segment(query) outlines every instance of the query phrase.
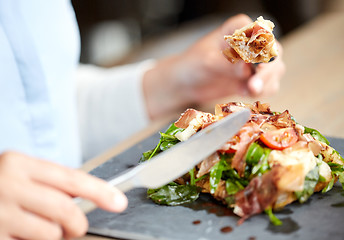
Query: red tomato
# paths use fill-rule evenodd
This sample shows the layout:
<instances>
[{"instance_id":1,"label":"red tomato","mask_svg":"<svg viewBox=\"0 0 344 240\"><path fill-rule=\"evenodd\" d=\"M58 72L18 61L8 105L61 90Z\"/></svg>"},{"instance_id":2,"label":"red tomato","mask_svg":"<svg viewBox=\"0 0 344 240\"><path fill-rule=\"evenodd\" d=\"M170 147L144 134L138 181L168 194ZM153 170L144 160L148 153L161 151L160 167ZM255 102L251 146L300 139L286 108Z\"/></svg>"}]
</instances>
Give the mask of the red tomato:
<instances>
[{"instance_id":1,"label":"red tomato","mask_svg":"<svg viewBox=\"0 0 344 240\"><path fill-rule=\"evenodd\" d=\"M275 130L271 131L268 131L262 134L261 133L260 139L264 144L273 149L281 150L289 147L296 143L298 140L298 136L294 128L284 128L282 129Z\"/></svg>"}]
</instances>

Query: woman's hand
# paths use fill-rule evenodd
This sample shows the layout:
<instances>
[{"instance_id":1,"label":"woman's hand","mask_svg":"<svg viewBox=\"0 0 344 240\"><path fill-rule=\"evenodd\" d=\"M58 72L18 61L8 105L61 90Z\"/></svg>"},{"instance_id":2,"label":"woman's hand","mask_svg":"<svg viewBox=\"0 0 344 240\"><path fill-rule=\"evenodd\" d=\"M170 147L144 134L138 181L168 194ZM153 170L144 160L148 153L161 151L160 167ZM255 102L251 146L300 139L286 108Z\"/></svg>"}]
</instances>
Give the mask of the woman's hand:
<instances>
[{"instance_id":1,"label":"woman's hand","mask_svg":"<svg viewBox=\"0 0 344 240\"><path fill-rule=\"evenodd\" d=\"M247 82L247 86L249 90L251 96L258 97L265 96L269 96L275 93L279 90L280 80L285 72L285 65L282 59L283 50L280 44L277 42L279 52L279 56L273 61L268 63L261 63L256 66L254 71L250 77Z\"/></svg>"},{"instance_id":2,"label":"woman's hand","mask_svg":"<svg viewBox=\"0 0 344 240\"><path fill-rule=\"evenodd\" d=\"M224 35L232 34L236 30L248 24L252 21L247 15L237 15L227 20L222 26L205 36L184 52L180 54L158 61L155 67L146 72L143 81L143 85L148 111L152 119L157 118L169 112L195 104L200 104L211 100L220 98L235 94L242 95L260 96L275 93L278 89L280 79L284 72L284 65L281 56L281 46L279 45L280 54L275 61L265 64L260 64L254 71L251 64L246 64L243 60L234 64L230 63L221 52L228 46L224 39Z\"/></svg>"},{"instance_id":3,"label":"woman's hand","mask_svg":"<svg viewBox=\"0 0 344 240\"><path fill-rule=\"evenodd\" d=\"M86 233L88 226L87 219L79 207L73 201L73 197L79 196L94 202L100 207L108 211L119 212L124 210L127 206L127 199L123 193L111 187L105 182L84 172L63 167L50 162L34 158L15 152L7 152L0 155L0 239L55 239L80 237Z\"/></svg>"}]
</instances>

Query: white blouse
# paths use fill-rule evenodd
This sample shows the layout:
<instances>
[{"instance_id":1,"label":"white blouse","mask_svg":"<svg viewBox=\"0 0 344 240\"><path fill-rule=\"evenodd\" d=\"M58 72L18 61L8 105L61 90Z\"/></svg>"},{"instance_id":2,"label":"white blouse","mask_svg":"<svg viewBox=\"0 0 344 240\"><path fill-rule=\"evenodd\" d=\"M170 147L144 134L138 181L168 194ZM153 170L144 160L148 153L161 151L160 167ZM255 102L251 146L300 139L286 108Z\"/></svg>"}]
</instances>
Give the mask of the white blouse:
<instances>
[{"instance_id":1,"label":"white blouse","mask_svg":"<svg viewBox=\"0 0 344 240\"><path fill-rule=\"evenodd\" d=\"M79 167L83 159L93 157L130 135L144 127L148 122L144 100L142 95L141 78L145 70L152 65L151 61L110 69L103 69L92 66L82 66L78 68L79 62L80 46L77 25L74 12L69 0L0 0L0 152L7 150L14 150L72 167Z\"/></svg>"}]
</instances>

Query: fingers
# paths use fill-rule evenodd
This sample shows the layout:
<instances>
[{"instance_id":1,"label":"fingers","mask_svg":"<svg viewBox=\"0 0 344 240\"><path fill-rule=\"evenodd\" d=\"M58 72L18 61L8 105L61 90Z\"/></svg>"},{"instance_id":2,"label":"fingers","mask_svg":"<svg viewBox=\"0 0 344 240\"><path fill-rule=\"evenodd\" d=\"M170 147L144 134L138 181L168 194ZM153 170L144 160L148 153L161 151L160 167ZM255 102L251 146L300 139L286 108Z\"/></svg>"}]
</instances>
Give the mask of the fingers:
<instances>
[{"instance_id":1,"label":"fingers","mask_svg":"<svg viewBox=\"0 0 344 240\"><path fill-rule=\"evenodd\" d=\"M285 67L284 63L277 58L274 62L269 63L259 64L256 69L256 73L249 78L248 83L248 88L250 92L253 96L267 96L276 93L279 89L280 84L280 80L285 71Z\"/></svg>"},{"instance_id":2,"label":"fingers","mask_svg":"<svg viewBox=\"0 0 344 240\"><path fill-rule=\"evenodd\" d=\"M226 77L229 79L234 80L247 80L252 74L251 65L246 63L243 61L238 61L237 63L233 64L226 59L223 55L216 52L217 53L208 54L204 60L203 61L203 68L210 76L206 78L212 82L212 78L216 78L217 76Z\"/></svg>"},{"instance_id":3,"label":"fingers","mask_svg":"<svg viewBox=\"0 0 344 240\"><path fill-rule=\"evenodd\" d=\"M62 238L63 232L61 228L56 224L47 220L41 218L35 215L28 212L23 211L14 205L6 205L6 211L2 211L0 214L0 220L4 228L7 229L7 233L2 235L0 232L1 240L6 238L11 239L32 239L43 240L48 239L57 240ZM6 219L6 221L2 221L2 218ZM10 216L5 216L6 214L10 214Z\"/></svg>"},{"instance_id":4,"label":"fingers","mask_svg":"<svg viewBox=\"0 0 344 240\"><path fill-rule=\"evenodd\" d=\"M225 35L233 34L236 29L240 29L241 28L248 24L253 22L251 18L248 16L244 14L239 14L232 17L231 17L222 24L221 29L222 34Z\"/></svg>"},{"instance_id":5,"label":"fingers","mask_svg":"<svg viewBox=\"0 0 344 240\"><path fill-rule=\"evenodd\" d=\"M267 63L263 63L259 64L255 69L255 73L248 79L248 88L252 96L266 96L271 95L275 93L279 90L280 82L281 79L286 70L285 64L282 59L283 49L281 45L277 42L278 49L279 55L274 61Z\"/></svg>"},{"instance_id":6,"label":"fingers","mask_svg":"<svg viewBox=\"0 0 344 240\"><path fill-rule=\"evenodd\" d=\"M127 205L127 200L124 194L117 190L112 188L105 182L97 178L78 170L69 169L49 162L29 157L23 154L10 152L0 155L0 239L10 238L19 239L60 239L62 235L67 238L77 237L82 236L86 232L88 225L86 217L83 213L73 201L72 196L79 196L93 201L99 206L107 210L114 211L123 211ZM49 234L49 238L46 234L45 228Z\"/></svg>"},{"instance_id":7,"label":"fingers","mask_svg":"<svg viewBox=\"0 0 344 240\"><path fill-rule=\"evenodd\" d=\"M34 184L30 182L21 183L21 188L12 188L13 193L22 196L18 201L18 205L27 212L35 215L41 218L54 223L62 227L65 237L78 237L84 235L88 228L88 223L86 217L78 206L74 204L71 197L64 193L53 188L50 188L40 184Z\"/></svg>"},{"instance_id":8,"label":"fingers","mask_svg":"<svg viewBox=\"0 0 344 240\"><path fill-rule=\"evenodd\" d=\"M238 94L244 96L248 95L247 85L246 81L238 80L233 80L229 81L226 77L222 78L218 77L220 78L212 80L216 83L209 85L200 87L192 91L191 94L193 94L196 101L200 103L200 104L207 103L212 100L217 99L231 95Z\"/></svg>"},{"instance_id":9,"label":"fingers","mask_svg":"<svg viewBox=\"0 0 344 240\"><path fill-rule=\"evenodd\" d=\"M92 201L100 207L108 211L121 212L127 207L128 202L126 196L121 192L111 187L104 181L79 170L65 168L49 162L41 160L37 160L30 166L32 173L32 178L41 183L50 186L67 193L72 196L79 196ZM50 172L45 170L50 169ZM51 169L55 169L52 172Z\"/></svg>"}]
</instances>

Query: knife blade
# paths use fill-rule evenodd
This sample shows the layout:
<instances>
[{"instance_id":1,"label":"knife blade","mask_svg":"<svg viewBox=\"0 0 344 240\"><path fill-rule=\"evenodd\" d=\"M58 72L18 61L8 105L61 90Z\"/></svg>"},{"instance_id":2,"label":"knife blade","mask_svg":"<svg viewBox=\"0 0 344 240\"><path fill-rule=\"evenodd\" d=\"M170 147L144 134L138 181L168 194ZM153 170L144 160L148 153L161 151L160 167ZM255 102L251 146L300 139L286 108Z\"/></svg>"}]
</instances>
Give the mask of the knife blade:
<instances>
[{"instance_id":1,"label":"knife blade","mask_svg":"<svg viewBox=\"0 0 344 240\"><path fill-rule=\"evenodd\" d=\"M250 110L245 109L241 111L233 113L212 124L195 134L186 141L177 144L173 147L163 152L149 160L123 173L108 180L108 184L115 187L124 192L126 192L134 188L144 187L145 188L158 188L178 178L186 173L201 161L213 153L227 142L231 137L237 133L240 129L250 118ZM94 204L87 200L74 199L86 214L96 208Z\"/></svg>"}]
</instances>

